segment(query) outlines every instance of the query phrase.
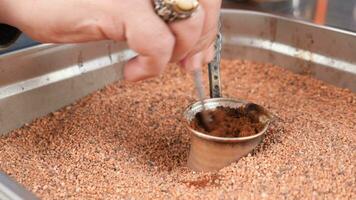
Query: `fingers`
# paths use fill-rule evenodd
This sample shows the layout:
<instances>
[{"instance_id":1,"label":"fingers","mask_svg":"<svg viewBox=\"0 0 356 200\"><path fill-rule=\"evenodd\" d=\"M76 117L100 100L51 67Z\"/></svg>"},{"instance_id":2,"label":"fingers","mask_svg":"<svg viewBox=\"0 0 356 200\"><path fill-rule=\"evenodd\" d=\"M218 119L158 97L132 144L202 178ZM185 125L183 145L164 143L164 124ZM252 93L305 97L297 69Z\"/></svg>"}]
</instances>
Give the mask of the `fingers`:
<instances>
[{"instance_id":1,"label":"fingers","mask_svg":"<svg viewBox=\"0 0 356 200\"><path fill-rule=\"evenodd\" d=\"M175 41L176 41L173 53L173 57L171 59L172 63L178 61L182 59L188 54L191 49L193 49L200 39L202 34L205 16L204 9L203 9L199 7L197 11L190 18L175 22L174 22L169 25L171 30L175 36Z\"/></svg>"},{"instance_id":2,"label":"fingers","mask_svg":"<svg viewBox=\"0 0 356 200\"><path fill-rule=\"evenodd\" d=\"M215 1L207 0L200 0L200 3L202 7L204 7L205 10L209 10L211 13L212 14L206 17L208 17L210 16L212 20L213 18L215 19L219 17L220 9L222 2L222 0L213 0Z\"/></svg>"},{"instance_id":3,"label":"fingers","mask_svg":"<svg viewBox=\"0 0 356 200\"><path fill-rule=\"evenodd\" d=\"M137 13L133 12L132 15L127 16L129 19L125 25L127 42L130 48L137 52L139 55L128 62L125 67L124 74L126 80L135 81L146 79L160 74L171 59L172 54L175 42L174 36L167 25L155 14L150 4L146 6L142 6L138 12L140 12L140 17L137 16ZM142 1L142 4L147 1Z\"/></svg>"},{"instance_id":4,"label":"fingers","mask_svg":"<svg viewBox=\"0 0 356 200\"><path fill-rule=\"evenodd\" d=\"M200 51L208 48L214 43L218 29L219 16L221 4L222 0L213 0L215 1L207 0L200 0L200 4L203 9L204 9L206 14L204 20L204 25L201 37L199 41L189 53L187 56L189 57L194 55L195 54Z\"/></svg>"},{"instance_id":5,"label":"fingers","mask_svg":"<svg viewBox=\"0 0 356 200\"><path fill-rule=\"evenodd\" d=\"M187 57L182 60L181 64L184 70L189 73L190 72L192 72L197 69L202 68L203 62L203 56L204 56L202 52L198 52L198 53L190 57Z\"/></svg>"},{"instance_id":6,"label":"fingers","mask_svg":"<svg viewBox=\"0 0 356 200\"><path fill-rule=\"evenodd\" d=\"M216 43L211 44L209 48L204 51L204 64L208 64L209 63L214 59L215 53L215 49L214 45Z\"/></svg>"},{"instance_id":7,"label":"fingers","mask_svg":"<svg viewBox=\"0 0 356 200\"><path fill-rule=\"evenodd\" d=\"M216 30L217 30L218 21L219 21L221 2L223 1L219 0L213 0L215 1L207 0L200 0L201 5L207 13L210 13L207 15L205 15L205 18L203 31L203 35L205 35L210 32Z\"/></svg>"},{"instance_id":8,"label":"fingers","mask_svg":"<svg viewBox=\"0 0 356 200\"><path fill-rule=\"evenodd\" d=\"M207 66L207 64L213 60L215 51L214 46L215 45L211 45L209 48L197 53L192 56L184 58L181 63L181 65L186 72L191 72L197 69Z\"/></svg>"},{"instance_id":9,"label":"fingers","mask_svg":"<svg viewBox=\"0 0 356 200\"><path fill-rule=\"evenodd\" d=\"M183 68L187 71L191 71L197 68L201 68L205 64L211 61L214 55L213 45L216 37L220 10L221 0L201 0L201 6L193 16L187 19L167 24L161 19L157 15L154 11L149 1L141 1L140 8L138 8L128 16L129 20L126 20L125 27L126 37L129 47L138 53L139 55L131 60L126 64L124 73L125 79L132 81L136 81L159 75L164 69L167 64L171 61L175 62L183 59ZM139 17L136 15L140 12Z\"/></svg>"}]
</instances>

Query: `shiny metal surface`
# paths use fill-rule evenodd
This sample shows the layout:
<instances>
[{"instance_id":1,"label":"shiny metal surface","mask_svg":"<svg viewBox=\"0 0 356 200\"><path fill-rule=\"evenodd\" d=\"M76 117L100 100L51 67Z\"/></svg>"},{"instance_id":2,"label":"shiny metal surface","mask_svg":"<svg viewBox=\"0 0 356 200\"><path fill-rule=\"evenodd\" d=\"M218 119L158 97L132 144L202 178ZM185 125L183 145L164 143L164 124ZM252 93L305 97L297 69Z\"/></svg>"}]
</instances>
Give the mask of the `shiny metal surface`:
<instances>
[{"instance_id":1,"label":"shiny metal surface","mask_svg":"<svg viewBox=\"0 0 356 200\"><path fill-rule=\"evenodd\" d=\"M0 135L31 121L36 118L47 114L73 102L95 90L99 89L114 81L122 79L122 71L124 62L131 57L135 55L132 51L127 50L124 44L107 41L83 44L55 45L50 44L33 47L33 48L12 53L0 57Z\"/></svg>"},{"instance_id":2,"label":"shiny metal surface","mask_svg":"<svg viewBox=\"0 0 356 200\"><path fill-rule=\"evenodd\" d=\"M259 137L246 141L238 143L233 144L227 143L223 143L208 141L196 136L197 135L192 135L191 140L189 156L188 157L187 166L191 169L198 172L205 171L217 171L229 165L234 162L238 161L241 157L245 156L255 148L263 140L263 136Z\"/></svg>"},{"instance_id":3,"label":"shiny metal surface","mask_svg":"<svg viewBox=\"0 0 356 200\"><path fill-rule=\"evenodd\" d=\"M196 11L199 6L199 1L197 0L190 0L190 2L178 0L168 0L170 1L164 0L153 0L154 8L154 9L158 16L162 18L164 21L168 22L172 22L178 20L183 20L188 18Z\"/></svg>"},{"instance_id":4,"label":"shiny metal surface","mask_svg":"<svg viewBox=\"0 0 356 200\"><path fill-rule=\"evenodd\" d=\"M0 199L3 200L38 200L38 198L33 194L28 191L21 185L20 185L16 182L10 178L6 175L0 172Z\"/></svg>"},{"instance_id":5,"label":"shiny metal surface","mask_svg":"<svg viewBox=\"0 0 356 200\"><path fill-rule=\"evenodd\" d=\"M223 38L221 31L218 32L217 38L215 42L215 55L213 61L208 64L209 83L210 97L213 98L218 98L222 96L221 91L221 85L220 66L221 58L222 46L222 42ZM221 25L219 22L219 24L221 30Z\"/></svg>"},{"instance_id":6,"label":"shiny metal surface","mask_svg":"<svg viewBox=\"0 0 356 200\"><path fill-rule=\"evenodd\" d=\"M127 49L124 44L106 41L84 44L58 45L43 45L21 51L0 56L0 134L4 134L29 122L36 118L47 114L69 104L109 83L122 79L122 70L124 62L135 54ZM224 10L222 16L222 23L224 38L222 57L236 59L238 58L276 64L289 69L295 72L309 75L340 87L344 87L356 91L356 37L355 33L329 28L322 27L277 16L248 11L234 10Z\"/></svg>"},{"instance_id":7,"label":"shiny metal surface","mask_svg":"<svg viewBox=\"0 0 356 200\"><path fill-rule=\"evenodd\" d=\"M204 111L206 110L204 100L206 98L203 84L202 77L202 69L198 68L200 69L195 69L193 72L193 76L195 85L195 89L196 89L200 104L202 106L202 110ZM210 115L208 113L204 112L203 111L200 119L199 117L200 122L204 125L205 128L209 128L210 121L212 120Z\"/></svg>"},{"instance_id":8,"label":"shiny metal surface","mask_svg":"<svg viewBox=\"0 0 356 200\"><path fill-rule=\"evenodd\" d=\"M2 68L0 76L0 86L2 86L0 92L0 99L2 99L22 93L47 85L65 80L71 78L108 66L113 65L121 61L125 61L134 55L131 51L127 50L118 51L125 46L119 46L113 42L102 42L100 43L91 43L79 45L44 45L32 48L31 50L18 52L14 54L9 54L0 58L0 65Z\"/></svg>"},{"instance_id":9,"label":"shiny metal surface","mask_svg":"<svg viewBox=\"0 0 356 200\"><path fill-rule=\"evenodd\" d=\"M202 107L199 101L188 107L184 113L188 130L192 133L191 142L191 146L188 161L188 167L196 171L213 171L218 170L236 161L250 152L262 141L264 135L268 128L272 116L267 111L258 114L258 120L265 125L263 130L257 134L245 137L220 137L208 135L193 129L189 125L197 113L202 111ZM241 100L237 100L229 98L216 98L205 100L205 106L207 110L213 110L220 106L234 108L243 107L249 104L247 101ZM259 110L265 111L265 109L261 107Z\"/></svg>"},{"instance_id":10,"label":"shiny metal surface","mask_svg":"<svg viewBox=\"0 0 356 200\"><path fill-rule=\"evenodd\" d=\"M287 17L292 19L296 19L341 29L356 32L356 0L280 0L276 1L272 0L223 0L223 8L236 9L240 9L263 12Z\"/></svg>"},{"instance_id":11,"label":"shiny metal surface","mask_svg":"<svg viewBox=\"0 0 356 200\"><path fill-rule=\"evenodd\" d=\"M250 11L246 11L226 10L223 16L223 30L224 36L223 57L232 59L239 58L266 63L272 63L289 69L296 73L308 75L324 81L339 87L346 88L356 92L356 33L341 30L333 28L316 25L273 15Z\"/></svg>"},{"instance_id":12,"label":"shiny metal surface","mask_svg":"<svg viewBox=\"0 0 356 200\"><path fill-rule=\"evenodd\" d=\"M213 136L202 133L193 129L188 126L188 129L198 137L200 137L207 140L218 142L228 142L232 143L245 141L258 137L260 137L267 128L268 122L269 124L269 119L272 119L272 115L266 111L265 111L263 116L258 116L260 117L260 121L266 124L266 126L263 131L255 135L244 137L233 138L223 137L225 138ZM246 100L227 98L210 98L212 99L208 99L204 100L204 103L206 110L213 110L220 106L225 107L236 108L243 107L250 104ZM191 105L185 110L184 115L184 116L188 123L194 119L195 115L203 110L202 103L201 105L200 101ZM266 110L260 106L262 110ZM265 120L267 116L268 120Z\"/></svg>"}]
</instances>

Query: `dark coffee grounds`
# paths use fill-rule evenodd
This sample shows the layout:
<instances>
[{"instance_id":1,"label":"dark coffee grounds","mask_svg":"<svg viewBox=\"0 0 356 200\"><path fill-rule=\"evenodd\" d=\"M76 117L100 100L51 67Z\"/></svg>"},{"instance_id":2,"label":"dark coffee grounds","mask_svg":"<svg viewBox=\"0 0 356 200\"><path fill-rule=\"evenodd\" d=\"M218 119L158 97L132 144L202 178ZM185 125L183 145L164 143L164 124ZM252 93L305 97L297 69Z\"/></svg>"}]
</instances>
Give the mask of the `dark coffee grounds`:
<instances>
[{"instance_id":1,"label":"dark coffee grounds","mask_svg":"<svg viewBox=\"0 0 356 200\"><path fill-rule=\"evenodd\" d=\"M204 112L212 118L212 122L210 122L209 127L209 131L203 126L201 118L202 112L197 113L195 117L190 124L192 128L199 131L213 136L224 137L243 137L253 135L258 133L263 130L264 124L260 122L256 116L250 113L246 112L244 108L217 107L215 110L209 110Z\"/></svg>"}]
</instances>

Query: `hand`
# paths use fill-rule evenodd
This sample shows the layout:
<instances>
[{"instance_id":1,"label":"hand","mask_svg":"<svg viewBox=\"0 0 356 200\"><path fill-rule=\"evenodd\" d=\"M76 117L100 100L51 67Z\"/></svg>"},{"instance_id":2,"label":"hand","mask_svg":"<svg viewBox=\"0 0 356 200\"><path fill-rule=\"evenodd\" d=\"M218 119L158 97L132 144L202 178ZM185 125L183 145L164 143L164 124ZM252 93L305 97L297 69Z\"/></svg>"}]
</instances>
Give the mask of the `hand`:
<instances>
[{"instance_id":1,"label":"hand","mask_svg":"<svg viewBox=\"0 0 356 200\"><path fill-rule=\"evenodd\" d=\"M160 74L169 62L180 62L185 70L189 71L193 68L200 67L212 59L213 52L212 45L216 35L221 0L200 0L200 7L190 18L167 24L155 13L151 0L66 0L29 0L25 1L17 0L1 0L0 5L0 21L16 27L20 29L34 39L41 42L60 43L74 43L109 39L117 41L126 41L129 47L138 53L138 56L130 60L125 67L125 79L133 81L141 80Z\"/></svg>"}]
</instances>

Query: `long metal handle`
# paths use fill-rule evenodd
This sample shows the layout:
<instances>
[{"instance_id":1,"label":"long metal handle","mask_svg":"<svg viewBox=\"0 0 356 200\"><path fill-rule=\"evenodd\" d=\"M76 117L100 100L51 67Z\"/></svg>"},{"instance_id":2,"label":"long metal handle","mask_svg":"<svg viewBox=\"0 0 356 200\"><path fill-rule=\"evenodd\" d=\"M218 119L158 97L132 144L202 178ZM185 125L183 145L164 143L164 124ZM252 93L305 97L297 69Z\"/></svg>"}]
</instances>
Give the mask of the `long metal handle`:
<instances>
[{"instance_id":1,"label":"long metal handle","mask_svg":"<svg viewBox=\"0 0 356 200\"><path fill-rule=\"evenodd\" d=\"M217 33L217 38L215 42L215 55L213 61L208 64L209 77L210 97L213 98L217 98L222 97L221 90L220 68L221 57L222 43L222 37L221 30L220 29L218 34ZM219 23L219 30L221 27L221 25Z\"/></svg>"},{"instance_id":2,"label":"long metal handle","mask_svg":"<svg viewBox=\"0 0 356 200\"><path fill-rule=\"evenodd\" d=\"M209 113L206 112L206 109L204 101L205 97L205 94L203 86L202 76L202 72L201 68L194 70L193 74L194 78L195 85L198 96L201 103L202 108L202 112L199 113L201 114L197 116L197 118L200 122L202 126L203 126L205 130L212 130L210 123L212 120L212 118Z\"/></svg>"}]
</instances>

